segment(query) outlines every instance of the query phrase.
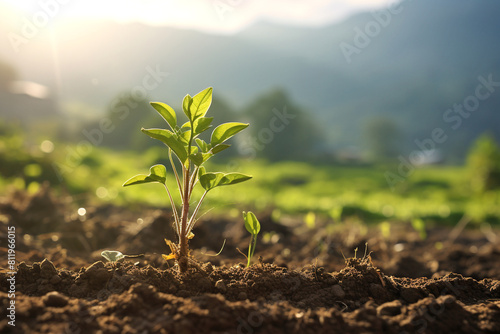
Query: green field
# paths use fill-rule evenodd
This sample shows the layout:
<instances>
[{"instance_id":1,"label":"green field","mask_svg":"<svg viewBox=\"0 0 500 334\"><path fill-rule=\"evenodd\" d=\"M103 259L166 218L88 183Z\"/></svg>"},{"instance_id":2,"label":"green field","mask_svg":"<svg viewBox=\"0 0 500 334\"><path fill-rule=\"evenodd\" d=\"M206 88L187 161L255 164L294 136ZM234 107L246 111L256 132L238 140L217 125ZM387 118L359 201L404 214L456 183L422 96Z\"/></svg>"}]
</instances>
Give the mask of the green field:
<instances>
[{"instance_id":1,"label":"green field","mask_svg":"<svg viewBox=\"0 0 500 334\"><path fill-rule=\"evenodd\" d=\"M294 162L280 162L272 164L261 160L232 160L222 163L208 166L207 170L236 171L253 175L254 180L229 188L220 188L212 191L204 204L204 211L211 210L215 213L236 214L241 210L271 211L274 215L292 215L310 222L316 219L339 221L354 220L371 223L423 220L424 224L456 224L464 215L470 217L473 223L487 223L498 224L500 220L500 191L490 191L480 194L471 192L468 173L465 167L435 166L418 169L392 192L384 176L389 167L343 166ZM165 150L160 147L154 147L142 153L117 151L101 148L92 147L87 154L75 159L69 152L78 152L78 146L56 144L53 153L43 154L35 152L37 147L27 150L21 149L26 143L11 138L3 141L0 152L4 161L8 161L17 172L1 174L0 187L4 192L14 188L25 188L32 192L36 191L43 179L50 179L52 187L58 192L66 191L73 194L77 203L90 202L97 205L107 203L128 206L134 204L145 204L155 206L168 206L168 198L163 188L155 184L132 188L121 188L122 183L134 174L147 173L152 164L163 163L170 171L170 164L165 158ZM168 182L172 190L176 189L172 175ZM62 180L56 176L62 174Z\"/></svg>"}]
</instances>

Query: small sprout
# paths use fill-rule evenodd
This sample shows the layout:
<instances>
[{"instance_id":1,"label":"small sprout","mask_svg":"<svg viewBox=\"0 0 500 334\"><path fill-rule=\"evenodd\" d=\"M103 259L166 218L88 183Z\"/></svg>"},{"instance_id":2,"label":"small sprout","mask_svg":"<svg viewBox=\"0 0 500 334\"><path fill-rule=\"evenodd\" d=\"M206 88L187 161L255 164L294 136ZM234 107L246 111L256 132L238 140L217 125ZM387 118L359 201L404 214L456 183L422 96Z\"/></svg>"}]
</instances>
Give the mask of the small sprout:
<instances>
[{"instance_id":1,"label":"small sprout","mask_svg":"<svg viewBox=\"0 0 500 334\"><path fill-rule=\"evenodd\" d=\"M251 240L250 240L248 253L247 260L247 267L249 267L256 248L257 236L260 231L261 226L258 220L253 212L243 212L243 216L246 230L251 234Z\"/></svg>"},{"instance_id":2,"label":"small sprout","mask_svg":"<svg viewBox=\"0 0 500 334\"><path fill-rule=\"evenodd\" d=\"M316 222L316 216L314 212L308 212L305 217L304 220L308 228L313 229L315 228Z\"/></svg>"},{"instance_id":3,"label":"small sprout","mask_svg":"<svg viewBox=\"0 0 500 334\"><path fill-rule=\"evenodd\" d=\"M416 218L411 221L411 223L412 227L417 231L421 240L425 240L427 237L427 235L425 223L422 219L418 218Z\"/></svg>"},{"instance_id":4,"label":"small sprout","mask_svg":"<svg viewBox=\"0 0 500 334\"><path fill-rule=\"evenodd\" d=\"M102 256L109 262L113 263L113 264L122 259L125 258L125 255L118 251L114 251L106 250L101 252L101 256Z\"/></svg>"},{"instance_id":5,"label":"small sprout","mask_svg":"<svg viewBox=\"0 0 500 334\"><path fill-rule=\"evenodd\" d=\"M144 254L134 255L125 255L118 251L117 251L106 250L101 252L101 256L103 256L107 261L112 263L113 265L115 264L120 260L124 258L136 258L144 256Z\"/></svg>"},{"instance_id":6,"label":"small sprout","mask_svg":"<svg viewBox=\"0 0 500 334\"><path fill-rule=\"evenodd\" d=\"M178 238L178 245L168 240L165 240L171 251L171 255L162 255L165 260L175 259L179 266L179 270L183 273L187 271L190 253L188 241L194 237L192 230L197 222L197 216L203 201L208 192L217 187L232 185L249 180L251 176L237 173L207 172L203 165L212 157L231 146L226 141L250 125L246 123L230 122L219 125L213 130L209 143L197 137L212 127L213 118L205 116L212 102L212 86L193 96L186 95L181 106L188 121L184 123L180 122L174 109L165 103L159 102L151 102L151 105L167 123L169 129L141 129L141 131L152 138L160 141L167 146L169 159L175 181L181 200L180 208L177 207L171 192L167 184L167 172L166 167L160 164L152 166L148 175L142 174L136 175L125 182L123 186L151 183L159 183L165 188L172 208L174 221L174 228ZM199 183L204 190L193 211L189 209L194 187Z\"/></svg>"}]
</instances>

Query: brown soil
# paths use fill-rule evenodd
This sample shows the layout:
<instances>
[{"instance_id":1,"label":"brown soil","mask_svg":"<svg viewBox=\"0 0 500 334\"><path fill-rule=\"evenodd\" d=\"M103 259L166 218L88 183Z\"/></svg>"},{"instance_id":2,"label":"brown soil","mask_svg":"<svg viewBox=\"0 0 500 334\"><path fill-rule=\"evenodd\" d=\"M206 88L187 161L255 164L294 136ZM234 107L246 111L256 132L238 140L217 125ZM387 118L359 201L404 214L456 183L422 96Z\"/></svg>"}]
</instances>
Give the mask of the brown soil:
<instances>
[{"instance_id":1,"label":"brown soil","mask_svg":"<svg viewBox=\"0 0 500 334\"><path fill-rule=\"evenodd\" d=\"M246 249L249 239L241 219L205 218L195 230L195 237L191 243L193 262L188 273L181 275L175 267L161 259L161 253L168 253L163 237L174 239L170 226L170 213L152 208L120 208L112 206L86 207L87 213L78 217L75 207L66 200L56 199L45 188L33 197L20 192L0 199L0 257L2 261L0 276L0 333L350 333L500 333L500 246L494 230L465 230L458 234L448 228L429 228L425 241L404 222L392 226L390 236L383 237L376 227L367 228L353 219L336 227L329 235L321 225L312 230L288 217L276 222L267 215L260 216L262 230L256 255L262 259L249 268L244 267L245 260L235 248ZM15 226L17 273L15 277L15 327L9 325L9 298L7 231L10 226ZM105 249L119 250L125 254L146 254L114 264L101 262L100 252ZM225 238L225 250L217 257L206 255L217 252ZM356 257L344 259L340 251L353 257L355 247L359 249ZM367 242L370 254L364 255Z\"/></svg>"}]
</instances>

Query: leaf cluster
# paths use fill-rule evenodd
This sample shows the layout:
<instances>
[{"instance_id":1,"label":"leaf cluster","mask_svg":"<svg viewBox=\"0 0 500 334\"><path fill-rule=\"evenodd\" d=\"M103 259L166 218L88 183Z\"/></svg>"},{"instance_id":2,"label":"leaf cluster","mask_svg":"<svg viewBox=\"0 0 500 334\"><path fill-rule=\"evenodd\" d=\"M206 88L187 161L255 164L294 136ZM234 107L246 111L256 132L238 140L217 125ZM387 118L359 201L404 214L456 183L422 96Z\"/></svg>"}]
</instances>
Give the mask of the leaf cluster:
<instances>
[{"instance_id":1,"label":"leaf cluster","mask_svg":"<svg viewBox=\"0 0 500 334\"><path fill-rule=\"evenodd\" d=\"M192 237L192 232L199 209L207 193L217 187L231 185L249 180L251 176L239 173L207 172L203 165L212 157L230 147L226 141L250 125L246 123L230 122L221 124L213 129L209 143L198 137L212 127L213 117L206 117L207 112L211 105L213 88L209 87L192 97L188 94L183 98L182 109L187 119L184 123L180 122L174 109L170 106L161 102L151 102L151 106L158 112L168 125L168 129L157 128L147 129L142 128L141 131L150 137L160 141L168 147L168 155L182 201L180 212L177 209L170 191L167 185L167 170L165 166L160 164L151 167L148 175L142 174L137 175L124 182L123 187L127 186L148 183L160 183L165 187L173 209L175 229L179 237L179 247L175 247L175 252L181 252L183 242L187 244L187 239ZM205 190L193 212L189 216L189 205L193 189L198 183ZM179 258L183 255L176 254L172 258Z\"/></svg>"}]
</instances>

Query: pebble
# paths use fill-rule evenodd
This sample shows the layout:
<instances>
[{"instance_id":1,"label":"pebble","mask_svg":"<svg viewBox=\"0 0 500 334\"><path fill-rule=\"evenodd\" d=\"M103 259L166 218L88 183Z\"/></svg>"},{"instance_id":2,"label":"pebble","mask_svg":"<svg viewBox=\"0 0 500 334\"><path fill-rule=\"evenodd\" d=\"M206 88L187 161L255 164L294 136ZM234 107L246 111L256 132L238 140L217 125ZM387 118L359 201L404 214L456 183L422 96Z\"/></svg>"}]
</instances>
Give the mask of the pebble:
<instances>
[{"instance_id":1,"label":"pebble","mask_svg":"<svg viewBox=\"0 0 500 334\"><path fill-rule=\"evenodd\" d=\"M332 293L334 297L341 299L345 297L345 293L343 289L340 285L336 284L337 285L334 285L330 288L331 292Z\"/></svg>"},{"instance_id":2,"label":"pebble","mask_svg":"<svg viewBox=\"0 0 500 334\"><path fill-rule=\"evenodd\" d=\"M50 307L63 307L67 305L68 303L68 297L67 297L60 293L56 291L53 291L46 294L46 295L42 297L42 300L45 306Z\"/></svg>"},{"instance_id":3,"label":"pebble","mask_svg":"<svg viewBox=\"0 0 500 334\"><path fill-rule=\"evenodd\" d=\"M238 299L241 300L246 300L247 298L247 294L244 292L240 292L238 295Z\"/></svg>"},{"instance_id":4,"label":"pebble","mask_svg":"<svg viewBox=\"0 0 500 334\"><path fill-rule=\"evenodd\" d=\"M219 280L215 283L215 287L222 292L226 292L227 290L226 286L223 280L221 280L223 279Z\"/></svg>"},{"instance_id":5,"label":"pebble","mask_svg":"<svg viewBox=\"0 0 500 334\"><path fill-rule=\"evenodd\" d=\"M97 261L86 269L84 273L77 278L77 282L84 280L88 280L90 287L94 289L100 289L106 285L111 278L113 274L110 270L107 269L101 261Z\"/></svg>"}]
</instances>

